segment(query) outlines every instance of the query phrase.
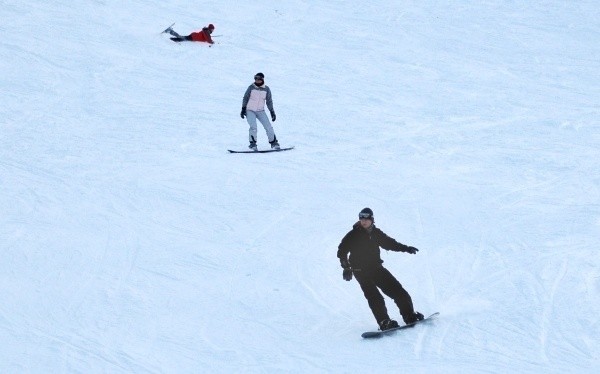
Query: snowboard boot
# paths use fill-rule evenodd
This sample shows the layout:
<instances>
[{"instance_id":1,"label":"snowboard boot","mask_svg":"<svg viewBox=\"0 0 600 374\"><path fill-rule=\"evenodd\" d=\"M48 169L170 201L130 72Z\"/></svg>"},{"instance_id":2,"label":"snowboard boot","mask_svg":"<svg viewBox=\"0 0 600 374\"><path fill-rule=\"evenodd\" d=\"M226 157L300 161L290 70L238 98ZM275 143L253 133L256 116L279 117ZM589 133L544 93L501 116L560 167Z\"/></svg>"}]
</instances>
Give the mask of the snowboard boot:
<instances>
[{"instance_id":1,"label":"snowboard boot","mask_svg":"<svg viewBox=\"0 0 600 374\"><path fill-rule=\"evenodd\" d=\"M257 149L257 145L256 142L250 142L249 146L248 148L254 151L255 151L259 150Z\"/></svg>"},{"instance_id":2,"label":"snowboard boot","mask_svg":"<svg viewBox=\"0 0 600 374\"><path fill-rule=\"evenodd\" d=\"M272 142L270 142L271 146L272 149L279 150L280 148L280 146L276 138L276 136Z\"/></svg>"},{"instance_id":3,"label":"snowboard boot","mask_svg":"<svg viewBox=\"0 0 600 374\"><path fill-rule=\"evenodd\" d=\"M389 318L379 322L379 326L381 331L389 330L390 329L399 327L399 325L396 320L391 320Z\"/></svg>"},{"instance_id":4,"label":"snowboard boot","mask_svg":"<svg viewBox=\"0 0 600 374\"><path fill-rule=\"evenodd\" d=\"M413 324L424 319L424 315L418 312L414 312L413 314L406 317L403 317L404 321L407 325Z\"/></svg>"}]
</instances>

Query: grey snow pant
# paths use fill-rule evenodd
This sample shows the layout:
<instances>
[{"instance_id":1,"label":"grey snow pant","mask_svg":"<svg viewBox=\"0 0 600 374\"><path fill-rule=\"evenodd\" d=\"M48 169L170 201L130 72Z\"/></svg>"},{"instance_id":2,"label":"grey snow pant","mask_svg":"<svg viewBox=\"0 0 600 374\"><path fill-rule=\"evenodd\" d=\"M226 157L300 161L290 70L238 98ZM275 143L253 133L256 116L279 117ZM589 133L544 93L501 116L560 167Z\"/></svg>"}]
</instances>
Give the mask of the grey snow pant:
<instances>
[{"instance_id":1,"label":"grey snow pant","mask_svg":"<svg viewBox=\"0 0 600 374\"><path fill-rule=\"evenodd\" d=\"M257 119L261 122L266 132L270 143L275 140L275 134L272 126L265 111L252 111L248 110L246 114L246 118L249 125L249 140L251 143L257 141Z\"/></svg>"}]
</instances>

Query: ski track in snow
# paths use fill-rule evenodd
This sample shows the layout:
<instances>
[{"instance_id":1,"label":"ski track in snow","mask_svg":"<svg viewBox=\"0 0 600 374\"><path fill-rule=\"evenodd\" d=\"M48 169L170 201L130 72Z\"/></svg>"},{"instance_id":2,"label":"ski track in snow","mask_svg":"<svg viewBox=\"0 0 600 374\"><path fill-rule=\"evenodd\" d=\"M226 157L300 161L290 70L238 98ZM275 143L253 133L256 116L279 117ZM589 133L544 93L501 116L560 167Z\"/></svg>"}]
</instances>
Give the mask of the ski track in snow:
<instances>
[{"instance_id":1,"label":"ski track in snow","mask_svg":"<svg viewBox=\"0 0 600 374\"><path fill-rule=\"evenodd\" d=\"M417 4L378 1L367 3L308 2L251 4L225 0L205 3L199 16L196 5L183 0L167 3L68 2L53 0L43 3L3 2L1 30L11 34L0 43L3 95L0 128L0 300L0 373L42 372L384 372L596 372L600 366L600 259L596 254L600 236L600 143L599 9L595 2L497 3L425 1ZM343 281L336 254L337 246L364 206L374 208L377 225L398 241L419 248L418 255L381 251L385 264L411 294L417 311L442 314L432 323L369 342L359 336L376 325L357 283ZM281 145L297 147L291 152L233 157L225 149L247 147L247 123L238 116L243 93L256 72L263 71L271 88L278 118L273 124ZM158 33L173 22L181 34L213 22L219 35L216 46L174 42ZM392 300L385 299L392 318L401 318ZM259 146L268 146L263 128L259 126Z\"/></svg>"}]
</instances>

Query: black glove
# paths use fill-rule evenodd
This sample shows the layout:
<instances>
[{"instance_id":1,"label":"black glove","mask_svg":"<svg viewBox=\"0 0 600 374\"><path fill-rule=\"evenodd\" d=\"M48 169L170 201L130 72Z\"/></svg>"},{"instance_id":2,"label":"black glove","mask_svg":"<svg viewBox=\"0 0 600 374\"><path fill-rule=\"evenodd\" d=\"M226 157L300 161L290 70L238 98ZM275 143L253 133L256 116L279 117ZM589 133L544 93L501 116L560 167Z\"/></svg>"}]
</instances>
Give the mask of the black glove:
<instances>
[{"instance_id":1,"label":"black glove","mask_svg":"<svg viewBox=\"0 0 600 374\"><path fill-rule=\"evenodd\" d=\"M406 252L412 254L416 254L419 250L417 248L410 246L408 246L405 251Z\"/></svg>"},{"instance_id":2,"label":"black glove","mask_svg":"<svg viewBox=\"0 0 600 374\"><path fill-rule=\"evenodd\" d=\"M244 119L246 115L246 107L242 107L240 115L242 119Z\"/></svg>"},{"instance_id":3,"label":"black glove","mask_svg":"<svg viewBox=\"0 0 600 374\"><path fill-rule=\"evenodd\" d=\"M270 111L272 121L275 122L276 120L276 115L274 111Z\"/></svg>"},{"instance_id":4,"label":"black glove","mask_svg":"<svg viewBox=\"0 0 600 374\"><path fill-rule=\"evenodd\" d=\"M344 270L343 271L343 279L347 281L351 281L352 279L352 270L350 264L348 260L344 258L343 257L340 261L341 266Z\"/></svg>"},{"instance_id":5,"label":"black glove","mask_svg":"<svg viewBox=\"0 0 600 374\"><path fill-rule=\"evenodd\" d=\"M343 272L343 279L346 281L351 281L352 279L352 270L350 269L344 269Z\"/></svg>"}]
</instances>

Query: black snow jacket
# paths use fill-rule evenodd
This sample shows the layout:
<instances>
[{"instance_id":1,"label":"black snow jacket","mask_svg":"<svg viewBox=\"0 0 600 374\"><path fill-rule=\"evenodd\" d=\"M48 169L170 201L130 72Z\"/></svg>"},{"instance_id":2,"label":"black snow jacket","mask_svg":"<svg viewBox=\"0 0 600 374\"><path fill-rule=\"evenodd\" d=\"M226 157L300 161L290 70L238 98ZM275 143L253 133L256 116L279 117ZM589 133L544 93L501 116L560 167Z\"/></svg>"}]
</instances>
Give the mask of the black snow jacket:
<instances>
[{"instance_id":1,"label":"black snow jacket","mask_svg":"<svg viewBox=\"0 0 600 374\"><path fill-rule=\"evenodd\" d=\"M353 229L346 234L339 245L337 255L339 259L347 259L350 254L349 260L351 267L355 270L360 269L364 271L377 268L382 266L383 261L380 256L380 247L389 250L400 252L407 252L408 246L398 242L384 233L383 231L373 225L371 232L365 229L358 222L353 225Z\"/></svg>"}]
</instances>

